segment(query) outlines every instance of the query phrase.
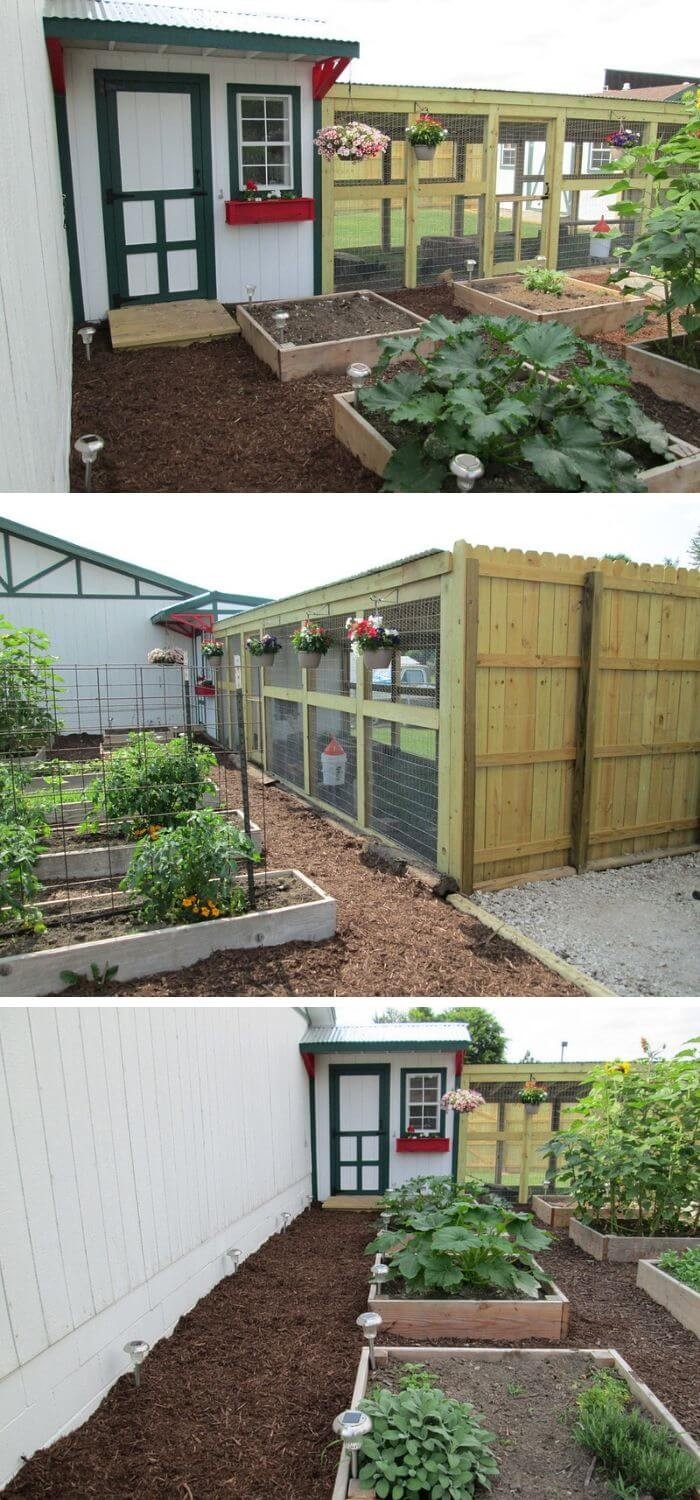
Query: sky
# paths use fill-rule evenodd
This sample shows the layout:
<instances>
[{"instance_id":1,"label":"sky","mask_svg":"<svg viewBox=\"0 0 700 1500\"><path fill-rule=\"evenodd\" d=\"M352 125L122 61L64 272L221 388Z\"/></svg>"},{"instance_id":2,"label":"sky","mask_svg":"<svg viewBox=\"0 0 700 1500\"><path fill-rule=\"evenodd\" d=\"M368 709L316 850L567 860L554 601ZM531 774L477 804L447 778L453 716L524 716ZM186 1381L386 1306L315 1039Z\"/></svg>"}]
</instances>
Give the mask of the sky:
<instances>
[{"instance_id":1,"label":"sky","mask_svg":"<svg viewBox=\"0 0 700 1500\"><path fill-rule=\"evenodd\" d=\"M562 1041L568 1041L563 1060L570 1062L631 1058L640 1056L640 1037L645 1036L656 1050L665 1044L670 1057L700 1032L700 1008L697 1001L647 999L591 1001L582 1006L580 999L494 999L433 1002L433 1008L438 1011L459 1003L480 1005L495 1015L509 1038L506 1061L519 1062L528 1049L538 1062L559 1062ZM366 1024L388 1006L410 1006L418 1001L373 1000L334 1001L338 1024Z\"/></svg>"},{"instance_id":2,"label":"sky","mask_svg":"<svg viewBox=\"0 0 700 1500\"><path fill-rule=\"evenodd\" d=\"M0 494L2 516L117 558L164 573L206 590L279 598L433 548L450 549L460 537L473 544L593 556L624 551L636 562L660 563L668 556L688 566L686 550L691 537L700 529L700 498L556 496L548 498L442 497L319 495L310 501L299 496L279 497L203 496L93 496L89 498Z\"/></svg>"},{"instance_id":3,"label":"sky","mask_svg":"<svg viewBox=\"0 0 700 1500\"><path fill-rule=\"evenodd\" d=\"M577 10L569 0L538 0L534 6L518 0L499 0L498 6L476 6L456 0L431 0L430 6L410 0L308 0L200 0L218 9L290 17L306 17L325 21L333 38L359 40L361 51L349 74L353 82L396 83L553 92L598 92L603 86L605 67L670 73L685 78L699 69L698 57L689 53L687 42L692 35L693 0L678 0L664 8L659 0L588 0L580 25L576 23Z\"/></svg>"}]
</instances>

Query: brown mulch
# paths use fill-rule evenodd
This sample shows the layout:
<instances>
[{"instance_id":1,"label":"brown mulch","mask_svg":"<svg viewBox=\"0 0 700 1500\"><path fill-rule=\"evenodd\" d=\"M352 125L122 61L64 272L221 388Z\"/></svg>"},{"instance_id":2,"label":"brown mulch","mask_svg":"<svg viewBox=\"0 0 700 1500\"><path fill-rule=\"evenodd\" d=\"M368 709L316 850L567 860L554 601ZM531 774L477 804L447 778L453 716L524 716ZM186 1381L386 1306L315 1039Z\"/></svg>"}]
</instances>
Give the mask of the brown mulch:
<instances>
[{"instance_id":1,"label":"brown mulch","mask_svg":"<svg viewBox=\"0 0 700 1500\"><path fill-rule=\"evenodd\" d=\"M375 1229L371 1214L311 1209L295 1220L286 1234L275 1236L181 1320L173 1336L158 1343L146 1361L138 1393L129 1375L119 1380L87 1423L31 1459L3 1493L7 1500L185 1500L329 1500L339 1451L332 1443L332 1418L349 1403L361 1342L354 1320L366 1305L369 1260L362 1254ZM700 1422L700 1392L691 1375L697 1358L697 1340L634 1286L636 1267L602 1265L575 1248L561 1232L554 1248L539 1258L573 1302L568 1347L615 1347L686 1427L696 1431ZM386 1335L383 1343L411 1342Z\"/></svg>"},{"instance_id":2,"label":"brown mulch","mask_svg":"<svg viewBox=\"0 0 700 1500\"><path fill-rule=\"evenodd\" d=\"M83 432L99 432L106 444L93 472L93 489L104 492L369 492L381 489L381 481L364 468L333 436L332 394L348 389L346 374L310 377L282 384L254 354L241 335L190 346L112 352L105 324L95 335L90 362L77 335L74 342L73 440ZM643 385L631 389L642 407L676 436L700 443L698 414L681 405L659 400ZM464 310L456 308L449 283L381 293L411 311L427 317L437 311L460 321ZM83 465L71 450L71 486L76 492L83 489ZM626 336L623 330L600 341L618 357ZM661 320L656 320L637 337L653 338L663 331ZM594 271L580 279L600 280Z\"/></svg>"},{"instance_id":3,"label":"brown mulch","mask_svg":"<svg viewBox=\"0 0 700 1500\"><path fill-rule=\"evenodd\" d=\"M419 327L415 317L402 318L381 300L362 294L350 293L345 296L273 303L252 304L249 310L252 316L276 342L282 344L289 340L296 344L305 344L371 335L387 335L412 326ZM290 316L281 330L274 321L276 311L286 311Z\"/></svg>"},{"instance_id":4,"label":"brown mulch","mask_svg":"<svg viewBox=\"0 0 700 1500\"><path fill-rule=\"evenodd\" d=\"M99 989L99 995L307 996L572 996L581 992L519 949L497 937L472 918L466 918L432 894L420 880L368 869L358 858L364 841L278 786L264 788L258 780L251 783L251 818L263 827L269 869L297 868L337 899L337 936L322 943L291 943L279 948L218 953L185 969ZM240 780L237 772L227 771L226 805L240 807ZM74 993L95 993L88 985Z\"/></svg>"}]
</instances>

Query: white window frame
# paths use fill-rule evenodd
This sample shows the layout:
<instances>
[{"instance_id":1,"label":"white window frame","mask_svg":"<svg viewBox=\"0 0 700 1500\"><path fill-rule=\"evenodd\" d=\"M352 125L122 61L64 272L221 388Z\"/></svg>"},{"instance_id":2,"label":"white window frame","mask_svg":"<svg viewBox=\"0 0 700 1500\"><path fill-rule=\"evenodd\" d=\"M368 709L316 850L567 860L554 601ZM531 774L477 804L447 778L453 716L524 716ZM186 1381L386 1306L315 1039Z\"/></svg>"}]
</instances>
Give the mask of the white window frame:
<instances>
[{"instance_id":1,"label":"white window frame","mask_svg":"<svg viewBox=\"0 0 700 1500\"><path fill-rule=\"evenodd\" d=\"M243 149L259 145L263 148L267 168L267 150L271 147L288 147L288 178L282 183L258 183L260 190L267 192L278 192L294 190L294 120L293 97L291 93L273 93L267 94L263 91L252 91L248 93L242 90L236 94L239 181L242 189L254 169L243 167ZM286 102L289 136L289 140L277 141L270 141L266 138L260 142L244 141L243 134L244 124L242 106L244 100L252 100L266 105L267 101Z\"/></svg>"},{"instance_id":2,"label":"white window frame","mask_svg":"<svg viewBox=\"0 0 700 1500\"><path fill-rule=\"evenodd\" d=\"M517 151L515 144L511 143L501 143L501 156L500 165L502 169L511 170L516 167ZM510 158L512 153L512 160Z\"/></svg>"},{"instance_id":3,"label":"white window frame","mask_svg":"<svg viewBox=\"0 0 700 1500\"><path fill-rule=\"evenodd\" d=\"M610 164L612 159L611 154L610 147L602 143L595 143L591 143L588 166L590 171L599 170Z\"/></svg>"},{"instance_id":4,"label":"white window frame","mask_svg":"<svg viewBox=\"0 0 700 1500\"><path fill-rule=\"evenodd\" d=\"M411 1083L414 1078L427 1079L435 1079L437 1087L437 1095L434 1107L432 1101L426 1102L423 1097L419 1105L413 1104L413 1108L420 1108L422 1124L413 1126L415 1134L438 1135L443 1134L443 1120L440 1105L442 1078L440 1069L415 1069L405 1073L405 1131L413 1123L411 1117L412 1104L411 1097ZM425 1110L435 1108L435 1125L425 1123ZM425 1091L423 1086L423 1096Z\"/></svg>"}]
</instances>

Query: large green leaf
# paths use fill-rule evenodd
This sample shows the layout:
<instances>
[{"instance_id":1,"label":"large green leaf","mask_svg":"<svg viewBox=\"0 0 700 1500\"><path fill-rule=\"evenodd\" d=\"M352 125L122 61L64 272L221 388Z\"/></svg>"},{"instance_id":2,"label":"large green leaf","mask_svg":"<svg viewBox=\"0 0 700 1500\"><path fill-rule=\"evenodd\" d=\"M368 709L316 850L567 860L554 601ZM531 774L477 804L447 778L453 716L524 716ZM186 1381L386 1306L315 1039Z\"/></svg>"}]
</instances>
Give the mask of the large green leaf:
<instances>
[{"instance_id":1,"label":"large green leaf","mask_svg":"<svg viewBox=\"0 0 700 1500\"><path fill-rule=\"evenodd\" d=\"M480 1242L480 1235L474 1231L458 1226L441 1228L432 1235L432 1243L436 1250L459 1253L477 1247Z\"/></svg>"},{"instance_id":2,"label":"large green leaf","mask_svg":"<svg viewBox=\"0 0 700 1500\"><path fill-rule=\"evenodd\" d=\"M471 375L478 378L480 364L483 357L483 348L478 340L474 339L453 346L443 345L427 362L432 377L440 381L451 381Z\"/></svg>"},{"instance_id":3,"label":"large green leaf","mask_svg":"<svg viewBox=\"0 0 700 1500\"><path fill-rule=\"evenodd\" d=\"M380 339L380 354L376 364L376 370L380 371L397 358L407 358L422 340L422 333L416 333L415 335L393 336Z\"/></svg>"},{"instance_id":4,"label":"large green leaf","mask_svg":"<svg viewBox=\"0 0 700 1500\"><path fill-rule=\"evenodd\" d=\"M401 372L390 381L379 382L375 385L366 387L359 392L359 405L361 410L385 412L392 415L396 408L416 395L424 387L424 377L417 372Z\"/></svg>"},{"instance_id":5,"label":"large green leaf","mask_svg":"<svg viewBox=\"0 0 700 1500\"><path fill-rule=\"evenodd\" d=\"M457 335L459 328L463 326L456 320L452 320L440 312L432 315L422 327L420 334L420 341L431 339L437 341L442 341L446 339L452 339Z\"/></svg>"},{"instance_id":6,"label":"large green leaf","mask_svg":"<svg viewBox=\"0 0 700 1500\"><path fill-rule=\"evenodd\" d=\"M427 455L419 440L411 440L401 445L391 457L384 471L384 489L393 492L425 493L440 491L445 474L444 465Z\"/></svg>"},{"instance_id":7,"label":"large green leaf","mask_svg":"<svg viewBox=\"0 0 700 1500\"><path fill-rule=\"evenodd\" d=\"M538 432L523 442L521 449L522 455L540 477L555 488L569 491L581 488L608 491L611 487L611 473L602 445L601 434L594 426L575 416L565 416L557 419L553 426L552 439Z\"/></svg>"},{"instance_id":8,"label":"large green leaf","mask_svg":"<svg viewBox=\"0 0 700 1500\"><path fill-rule=\"evenodd\" d=\"M556 322L546 323L527 323L511 341L511 346L527 360L539 369L552 370L573 359L577 351L577 338L570 329Z\"/></svg>"},{"instance_id":9,"label":"large green leaf","mask_svg":"<svg viewBox=\"0 0 700 1500\"><path fill-rule=\"evenodd\" d=\"M433 426L439 418L443 409L445 397L441 392L432 392L426 389L418 392L395 408L393 414L393 420L397 422L412 422L422 425L428 425Z\"/></svg>"}]
</instances>

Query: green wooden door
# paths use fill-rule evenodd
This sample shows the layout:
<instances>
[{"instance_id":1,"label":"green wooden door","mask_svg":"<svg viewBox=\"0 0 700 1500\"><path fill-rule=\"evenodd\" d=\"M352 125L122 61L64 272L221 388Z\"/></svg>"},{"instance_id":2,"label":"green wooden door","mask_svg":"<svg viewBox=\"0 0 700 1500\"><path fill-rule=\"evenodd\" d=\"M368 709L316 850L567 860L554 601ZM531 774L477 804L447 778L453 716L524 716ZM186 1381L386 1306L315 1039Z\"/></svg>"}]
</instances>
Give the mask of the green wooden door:
<instances>
[{"instance_id":1,"label":"green wooden door","mask_svg":"<svg viewBox=\"0 0 700 1500\"><path fill-rule=\"evenodd\" d=\"M389 1124L390 1068L387 1064L375 1065L331 1065L329 1069L331 1156L331 1193L374 1194L385 1192L388 1186L389 1172Z\"/></svg>"},{"instance_id":2,"label":"green wooden door","mask_svg":"<svg viewBox=\"0 0 700 1500\"><path fill-rule=\"evenodd\" d=\"M203 76L157 73L100 72L96 73L97 123L110 306L216 296L215 280L209 98L209 79Z\"/></svg>"}]
</instances>

